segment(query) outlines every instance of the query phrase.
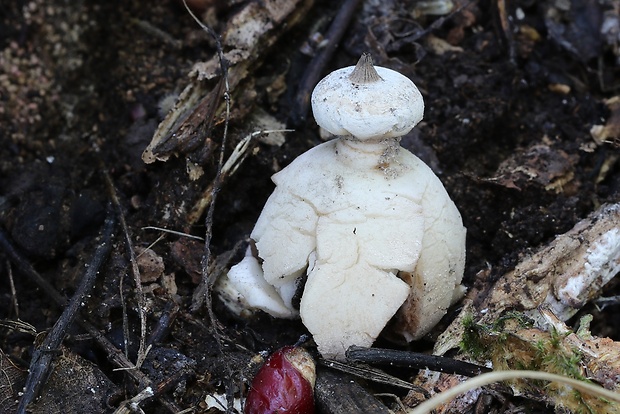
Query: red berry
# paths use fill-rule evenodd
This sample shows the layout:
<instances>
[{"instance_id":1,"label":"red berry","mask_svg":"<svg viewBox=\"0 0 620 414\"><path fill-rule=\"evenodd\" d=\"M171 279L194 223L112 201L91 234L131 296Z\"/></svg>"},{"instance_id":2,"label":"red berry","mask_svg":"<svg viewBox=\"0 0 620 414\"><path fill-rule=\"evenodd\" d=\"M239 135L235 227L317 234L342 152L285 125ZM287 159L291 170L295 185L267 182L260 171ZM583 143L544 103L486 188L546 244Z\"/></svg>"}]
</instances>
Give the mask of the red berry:
<instances>
[{"instance_id":1,"label":"red berry","mask_svg":"<svg viewBox=\"0 0 620 414\"><path fill-rule=\"evenodd\" d=\"M244 409L245 414L314 414L314 400L313 391L316 375L314 361L305 349L297 347L284 347L272 354L258 372L254 378L247 396Z\"/></svg>"}]
</instances>

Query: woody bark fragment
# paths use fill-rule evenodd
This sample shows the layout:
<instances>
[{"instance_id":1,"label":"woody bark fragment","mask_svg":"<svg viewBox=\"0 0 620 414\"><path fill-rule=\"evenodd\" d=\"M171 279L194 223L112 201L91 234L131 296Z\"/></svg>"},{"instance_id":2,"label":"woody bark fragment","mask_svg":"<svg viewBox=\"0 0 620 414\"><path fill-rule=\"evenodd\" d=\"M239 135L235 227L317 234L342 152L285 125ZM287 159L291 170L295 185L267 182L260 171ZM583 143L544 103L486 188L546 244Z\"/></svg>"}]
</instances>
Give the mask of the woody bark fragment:
<instances>
[{"instance_id":1,"label":"woody bark fragment","mask_svg":"<svg viewBox=\"0 0 620 414\"><path fill-rule=\"evenodd\" d=\"M501 277L492 285L472 289L467 295L464 308L459 315L437 340L433 354L440 355L463 344L464 338L472 329L464 326L471 317L477 326L492 326L510 311L517 311L511 315L524 314L535 321L530 328L517 329L522 339L526 331L537 336L528 342L534 352L541 337L551 337L551 332L560 332L563 336L571 333L562 323L572 316L589 301L596 298L607 283L620 272L620 203L602 206L567 232L558 236L537 252L526 257L511 271ZM569 344L582 352L583 369L604 387L611 389L608 379L617 373L617 364L609 364L620 352L619 344L608 338L597 338L590 335L586 327L580 339ZM421 371L414 383L434 393L449 389L465 379L457 376ZM515 349L494 339L486 344L486 353L481 359L491 358L493 370L514 368L498 365L497 360L513 361ZM481 393L479 388L457 397L436 412L440 413L468 411ZM404 402L413 407L419 403L419 397L411 392ZM472 356L461 353L454 358L471 362ZM550 397L546 402L557 406L566 403ZM501 356L492 359L493 343ZM574 339L576 335L568 335L566 341ZM548 371L548 368L538 367L538 370ZM509 332L505 329L498 332L505 334Z\"/></svg>"},{"instance_id":2,"label":"woody bark fragment","mask_svg":"<svg viewBox=\"0 0 620 414\"><path fill-rule=\"evenodd\" d=\"M486 292L472 292L471 297L484 298L478 302L474 301L474 307L484 323L493 322L504 310L514 310L523 311L536 320L540 320L540 316L536 309L541 305L547 305L561 320L565 321L575 314L586 302L596 297L604 286L620 271L620 203L610 205L605 205L585 219L576 224L573 229L564 234L558 236L548 245L524 260L511 271L502 277Z\"/></svg>"},{"instance_id":3,"label":"woody bark fragment","mask_svg":"<svg viewBox=\"0 0 620 414\"><path fill-rule=\"evenodd\" d=\"M145 163L152 163L157 160L165 161L173 154L199 152L202 146L212 149L206 137L212 123L223 117L224 101L221 97L225 89L220 81L221 74L219 56L215 54L209 61L196 63L190 74L192 80L181 93L175 105L158 127L150 143L141 157ZM230 19L223 33L221 42L224 57L228 66L228 83L233 104L237 94L243 95L244 106L248 106L248 100L252 98L245 87L238 87L241 82L247 79L260 64L259 60L284 32L297 24L313 4L313 0L267 0L259 2L250 2ZM199 154L200 160L207 157L203 154Z\"/></svg>"}]
</instances>

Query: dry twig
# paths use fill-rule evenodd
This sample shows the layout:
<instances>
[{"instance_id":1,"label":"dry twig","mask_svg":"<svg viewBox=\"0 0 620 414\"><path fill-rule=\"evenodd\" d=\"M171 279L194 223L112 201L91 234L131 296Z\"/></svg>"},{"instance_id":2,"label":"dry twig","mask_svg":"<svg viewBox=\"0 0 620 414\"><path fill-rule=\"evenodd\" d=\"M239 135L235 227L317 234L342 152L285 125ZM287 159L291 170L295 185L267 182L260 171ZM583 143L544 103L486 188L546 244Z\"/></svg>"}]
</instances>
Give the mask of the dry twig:
<instances>
[{"instance_id":1,"label":"dry twig","mask_svg":"<svg viewBox=\"0 0 620 414\"><path fill-rule=\"evenodd\" d=\"M23 395L17 409L18 414L26 413L27 405L37 397L49 374L57 351L66 335L69 328L77 316L79 308L93 287L97 275L102 265L111 250L113 233L116 223L114 215L109 212L105 222L101 240L72 298L68 303L65 309L39 347L34 350L30 365L29 372Z\"/></svg>"},{"instance_id":2,"label":"dry twig","mask_svg":"<svg viewBox=\"0 0 620 414\"><path fill-rule=\"evenodd\" d=\"M138 353L135 368L139 369L146 357L148 350L145 345L146 337L146 317L145 313L146 305L138 266L135 252L129 231L125 220L123 211L119 201L111 178L107 172L104 174L110 197L113 204L117 211L130 261L136 292L138 312L140 323L140 336ZM125 351L127 355L129 351L127 342L129 338L128 325L124 301L122 300L123 304L123 321L125 333ZM119 288L120 289L121 299L123 298L122 276Z\"/></svg>"}]
</instances>

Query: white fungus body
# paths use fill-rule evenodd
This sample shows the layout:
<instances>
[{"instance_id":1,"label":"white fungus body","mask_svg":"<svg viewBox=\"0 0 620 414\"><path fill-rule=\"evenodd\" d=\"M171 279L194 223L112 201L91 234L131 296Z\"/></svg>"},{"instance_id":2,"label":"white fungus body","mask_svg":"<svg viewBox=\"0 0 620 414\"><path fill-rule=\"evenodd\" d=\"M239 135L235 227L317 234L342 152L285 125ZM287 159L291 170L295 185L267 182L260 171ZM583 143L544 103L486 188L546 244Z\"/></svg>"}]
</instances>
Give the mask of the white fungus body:
<instances>
[{"instance_id":1,"label":"white fungus body","mask_svg":"<svg viewBox=\"0 0 620 414\"><path fill-rule=\"evenodd\" d=\"M395 313L407 301L410 307L402 311L395 328L408 340L417 339L429 331L445 313L460 285L463 272L465 232L460 215L439 180L423 162L406 150L397 148L390 164L391 171L388 177L384 171L383 153L368 153L364 158L348 138L338 138L311 149L273 177L277 187L269 199L251 235L262 263L263 275L256 274L261 268L257 259L250 254L228 274L237 286L245 285L238 275L250 261L256 276L275 288L274 292L291 291L290 286L296 286L302 275L307 274L299 311L304 324L312 334L323 356L341 358L350 345L370 346ZM296 315L289 295L279 295L278 300L254 305L278 317ZM399 272L410 274L411 286L398 277ZM289 315L283 315L282 305L289 309Z\"/></svg>"},{"instance_id":2,"label":"white fungus body","mask_svg":"<svg viewBox=\"0 0 620 414\"><path fill-rule=\"evenodd\" d=\"M348 80L355 67L347 67L335 71L321 81L314 90L312 96L313 113L317 123L335 136L353 136L360 140L397 137L404 135L412 129L422 119L424 106L422 95L410 79L391 69L380 67L375 67L376 71L380 78L377 82L361 83L352 83ZM347 93L342 92L346 87ZM390 85L387 89L386 84Z\"/></svg>"},{"instance_id":3,"label":"white fungus body","mask_svg":"<svg viewBox=\"0 0 620 414\"><path fill-rule=\"evenodd\" d=\"M409 131L422 118L423 108L421 96L411 81L399 74L400 89L413 88L409 101L402 96L398 106L415 103L415 108L401 111L379 106L381 128L371 130L354 118L353 122L329 119L368 103L365 96L351 98L348 109L344 98L336 105L330 105L317 120L331 132L361 135L337 138L309 150L272 177L276 188L268 200L251 234L256 250L249 249L243 261L230 270L228 277L249 305L279 317L295 317L299 314L324 357L342 359L348 346L370 346L388 323L393 319L393 330L409 341L422 337L445 315L447 308L464 293L461 284L465 260L465 231L460 214L439 180L427 165L399 145L397 137ZM298 312L293 305L293 296L307 275ZM325 80L317 86L313 98L313 111L317 114L315 101L332 102L333 94L325 101L316 94ZM400 113L408 113L414 118L407 120ZM338 82L345 82L339 73Z\"/></svg>"}]
</instances>

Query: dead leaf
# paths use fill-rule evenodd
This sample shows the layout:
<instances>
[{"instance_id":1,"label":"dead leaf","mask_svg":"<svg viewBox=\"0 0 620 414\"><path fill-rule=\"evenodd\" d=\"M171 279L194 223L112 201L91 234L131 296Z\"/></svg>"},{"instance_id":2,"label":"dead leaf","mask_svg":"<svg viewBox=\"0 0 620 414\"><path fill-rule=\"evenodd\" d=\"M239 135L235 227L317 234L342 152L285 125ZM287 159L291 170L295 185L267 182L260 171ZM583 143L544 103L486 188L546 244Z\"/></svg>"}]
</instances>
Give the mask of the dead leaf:
<instances>
[{"instance_id":1,"label":"dead leaf","mask_svg":"<svg viewBox=\"0 0 620 414\"><path fill-rule=\"evenodd\" d=\"M604 101L610 111L610 115L605 125L594 125L590 131L592 137L598 146L604 143L613 143L615 146L620 147L620 96L616 96Z\"/></svg>"},{"instance_id":2,"label":"dead leaf","mask_svg":"<svg viewBox=\"0 0 620 414\"><path fill-rule=\"evenodd\" d=\"M142 283L150 283L156 281L163 273L165 269L163 258L152 250L139 247L136 246L137 262L140 272L140 278Z\"/></svg>"},{"instance_id":3,"label":"dead leaf","mask_svg":"<svg viewBox=\"0 0 620 414\"><path fill-rule=\"evenodd\" d=\"M118 388L101 372L97 366L89 362L65 349L61 355L55 360L52 374L41 391L39 399L28 407L30 412L41 414L72 413L109 413L108 401L111 396L119 392Z\"/></svg>"},{"instance_id":4,"label":"dead leaf","mask_svg":"<svg viewBox=\"0 0 620 414\"><path fill-rule=\"evenodd\" d=\"M543 143L538 143L518 151L500 164L494 176L488 180L509 188L520 189L530 185L542 186L545 190L559 193L563 193L573 189L569 187L574 177L574 167L578 160L577 156Z\"/></svg>"},{"instance_id":5,"label":"dead leaf","mask_svg":"<svg viewBox=\"0 0 620 414\"><path fill-rule=\"evenodd\" d=\"M563 48L584 62L599 56L602 48L601 27L603 14L601 4L595 0L575 0L568 2L547 2L547 9L545 17L545 23L550 37Z\"/></svg>"}]
</instances>

